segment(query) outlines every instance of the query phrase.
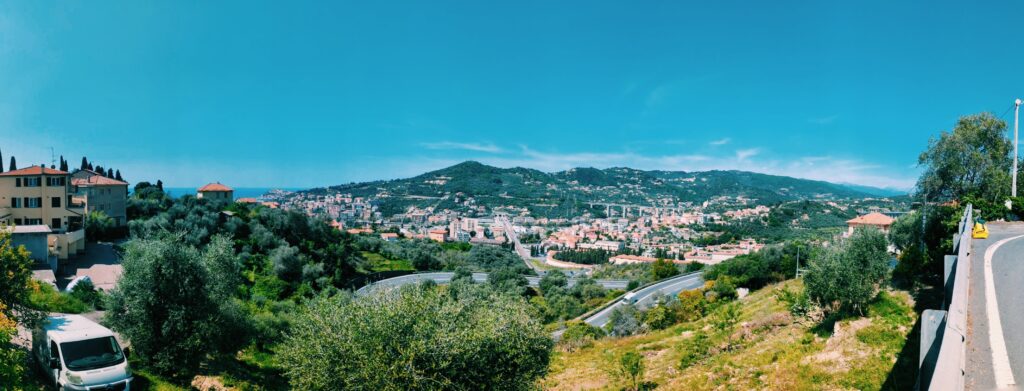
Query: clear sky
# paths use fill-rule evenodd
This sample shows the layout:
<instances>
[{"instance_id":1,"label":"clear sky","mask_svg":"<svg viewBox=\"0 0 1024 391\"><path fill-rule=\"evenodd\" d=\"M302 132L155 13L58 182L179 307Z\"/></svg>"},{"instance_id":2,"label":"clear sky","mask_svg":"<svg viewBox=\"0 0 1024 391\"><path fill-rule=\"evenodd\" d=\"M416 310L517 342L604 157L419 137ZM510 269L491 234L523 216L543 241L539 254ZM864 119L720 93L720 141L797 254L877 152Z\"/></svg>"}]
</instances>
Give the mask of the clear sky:
<instances>
[{"instance_id":1,"label":"clear sky","mask_svg":"<svg viewBox=\"0 0 1024 391\"><path fill-rule=\"evenodd\" d=\"M1015 97L1024 95L1024 2L898 2L578 1L476 1L240 2L218 1L114 2L29 0L0 2L0 145L5 165L13 153L21 166L50 161L50 147L77 165L83 154L99 164L119 168L129 181L162 179L168 186L193 186L216 180L239 187L306 187L410 176L468 159L504 166L525 166L550 171L582 166L677 170L738 169L877 186L909 187L917 176L916 159L931 137L952 126L958 116L985 110L1002 116Z\"/></svg>"}]
</instances>

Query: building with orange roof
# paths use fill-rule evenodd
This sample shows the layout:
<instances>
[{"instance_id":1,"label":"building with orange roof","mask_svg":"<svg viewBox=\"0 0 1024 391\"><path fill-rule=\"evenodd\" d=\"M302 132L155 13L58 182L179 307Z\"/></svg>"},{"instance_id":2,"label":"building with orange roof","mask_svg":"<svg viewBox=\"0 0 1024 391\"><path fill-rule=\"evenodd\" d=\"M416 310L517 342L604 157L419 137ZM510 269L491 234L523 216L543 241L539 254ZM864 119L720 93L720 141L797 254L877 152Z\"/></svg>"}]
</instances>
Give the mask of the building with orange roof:
<instances>
[{"instance_id":1,"label":"building with orange roof","mask_svg":"<svg viewBox=\"0 0 1024 391\"><path fill-rule=\"evenodd\" d=\"M429 230L428 235L429 239L442 243L446 241L447 237L447 230Z\"/></svg>"},{"instance_id":2,"label":"building with orange roof","mask_svg":"<svg viewBox=\"0 0 1024 391\"><path fill-rule=\"evenodd\" d=\"M70 177L70 173L42 166L33 166L22 169L0 173L0 224L10 226L20 226L24 228L11 231L18 236L21 232L46 235L46 250L35 250L31 256L35 260L45 262L56 271L61 267L56 260L66 260L71 255L84 250L85 240L83 223L84 205L73 202L74 192Z\"/></svg>"},{"instance_id":3,"label":"building with orange roof","mask_svg":"<svg viewBox=\"0 0 1024 391\"><path fill-rule=\"evenodd\" d=\"M197 198L211 200L229 202L233 201L233 189L218 182L214 183L211 183L199 188L197 191Z\"/></svg>"},{"instance_id":4,"label":"building with orange roof","mask_svg":"<svg viewBox=\"0 0 1024 391\"><path fill-rule=\"evenodd\" d=\"M888 233L891 226L895 220L891 217L877 212L872 212L847 221L848 226L848 230L845 236L849 236L853 233L855 229L865 227L870 227L878 229L884 233Z\"/></svg>"},{"instance_id":5,"label":"building with orange roof","mask_svg":"<svg viewBox=\"0 0 1024 391\"><path fill-rule=\"evenodd\" d=\"M95 211L102 212L114 220L116 226L121 227L127 225L127 217L126 210L128 194L128 183L123 181L111 178L91 170L76 170L71 176L71 181L76 198L81 200L84 205L86 214Z\"/></svg>"}]
</instances>

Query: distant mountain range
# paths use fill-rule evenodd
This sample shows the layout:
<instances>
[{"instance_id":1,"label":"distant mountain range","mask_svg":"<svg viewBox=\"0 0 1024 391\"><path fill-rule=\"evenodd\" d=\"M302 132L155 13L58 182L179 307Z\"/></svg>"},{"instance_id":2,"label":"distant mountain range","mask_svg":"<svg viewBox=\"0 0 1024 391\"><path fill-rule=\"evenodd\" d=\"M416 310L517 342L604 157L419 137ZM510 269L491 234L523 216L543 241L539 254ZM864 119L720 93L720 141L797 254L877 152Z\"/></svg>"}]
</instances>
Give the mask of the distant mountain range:
<instances>
[{"instance_id":1,"label":"distant mountain range","mask_svg":"<svg viewBox=\"0 0 1024 391\"><path fill-rule=\"evenodd\" d=\"M769 205L786 201L812 199L826 200L875 198L899 195L894 191L863 186L837 184L819 181L741 171L711 171L693 172L671 171L647 171L621 167L603 169L579 168L550 173L524 168L499 168L472 161L468 161L453 166L405 179L358 183L306 190L312 194L349 193L358 196L376 198L385 215L403 212L410 206L458 210L469 210L479 207L515 206L529 209L535 215L567 215L589 207L590 201L654 206L675 205L688 202L697 204L719 197L743 197L755 200L757 204Z\"/></svg>"}]
</instances>

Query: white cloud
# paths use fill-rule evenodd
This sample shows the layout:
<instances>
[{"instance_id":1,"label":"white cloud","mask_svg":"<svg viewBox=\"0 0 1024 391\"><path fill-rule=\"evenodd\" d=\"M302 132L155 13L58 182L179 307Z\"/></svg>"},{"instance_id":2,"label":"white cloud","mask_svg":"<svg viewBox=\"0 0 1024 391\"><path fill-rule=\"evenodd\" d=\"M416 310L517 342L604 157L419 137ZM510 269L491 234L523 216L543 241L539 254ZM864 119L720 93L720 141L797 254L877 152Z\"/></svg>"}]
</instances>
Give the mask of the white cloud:
<instances>
[{"instance_id":1,"label":"white cloud","mask_svg":"<svg viewBox=\"0 0 1024 391\"><path fill-rule=\"evenodd\" d=\"M748 149L736 150L736 159L740 161L745 161L754 156L758 155L760 152L760 148L752 148Z\"/></svg>"},{"instance_id":2,"label":"white cloud","mask_svg":"<svg viewBox=\"0 0 1024 391\"><path fill-rule=\"evenodd\" d=\"M724 139L715 140L710 142L709 145L714 146L721 146L727 144L731 142L731 138L722 138Z\"/></svg>"},{"instance_id":3,"label":"white cloud","mask_svg":"<svg viewBox=\"0 0 1024 391\"><path fill-rule=\"evenodd\" d=\"M464 143L444 141L445 142L424 143L423 146L429 149L452 149L465 150L477 152L497 153L504 152L501 148L491 143Z\"/></svg>"}]
</instances>

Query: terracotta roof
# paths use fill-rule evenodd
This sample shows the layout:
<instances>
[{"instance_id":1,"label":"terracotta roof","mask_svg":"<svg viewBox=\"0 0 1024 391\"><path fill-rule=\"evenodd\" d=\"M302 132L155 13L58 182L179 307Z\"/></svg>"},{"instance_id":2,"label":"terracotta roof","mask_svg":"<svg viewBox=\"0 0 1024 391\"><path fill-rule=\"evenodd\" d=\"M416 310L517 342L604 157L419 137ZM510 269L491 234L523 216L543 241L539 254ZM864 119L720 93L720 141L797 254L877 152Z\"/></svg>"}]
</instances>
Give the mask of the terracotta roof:
<instances>
[{"instance_id":1,"label":"terracotta roof","mask_svg":"<svg viewBox=\"0 0 1024 391\"><path fill-rule=\"evenodd\" d=\"M247 198L240 198L236 200L236 202L241 203L258 203L259 201L255 198L245 197Z\"/></svg>"},{"instance_id":2,"label":"terracotta roof","mask_svg":"<svg viewBox=\"0 0 1024 391\"><path fill-rule=\"evenodd\" d=\"M68 172L48 168L41 166L32 166L27 168L1 173L0 172L0 176L15 176L38 175L68 175Z\"/></svg>"},{"instance_id":3,"label":"terracotta roof","mask_svg":"<svg viewBox=\"0 0 1024 391\"><path fill-rule=\"evenodd\" d=\"M78 186L103 185L123 185L127 187L128 183L114 179L106 177L97 173L93 173L96 175L91 175L86 178L72 178L72 184Z\"/></svg>"},{"instance_id":4,"label":"terracotta roof","mask_svg":"<svg viewBox=\"0 0 1024 391\"><path fill-rule=\"evenodd\" d=\"M893 218L877 212L873 212L866 215L856 217L856 218L847 221L848 224L873 225L876 226L886 226L890 225L894 222Z\"/></svg>"},{"instance_id":5,"label":"terracotta roof","mask_svg":"<svg viewBox=\"0 0 1024 391\"><path fill-rule=\"evenodd\" d=\"M234 191L229 187L219 183L210 183L198 189L199 192L223 192Z\"/></svg>"}]
</instances>

